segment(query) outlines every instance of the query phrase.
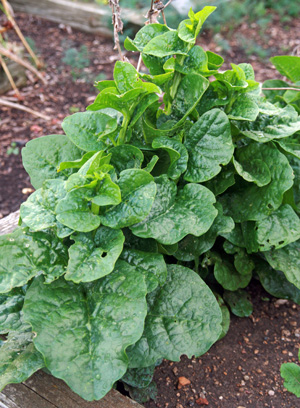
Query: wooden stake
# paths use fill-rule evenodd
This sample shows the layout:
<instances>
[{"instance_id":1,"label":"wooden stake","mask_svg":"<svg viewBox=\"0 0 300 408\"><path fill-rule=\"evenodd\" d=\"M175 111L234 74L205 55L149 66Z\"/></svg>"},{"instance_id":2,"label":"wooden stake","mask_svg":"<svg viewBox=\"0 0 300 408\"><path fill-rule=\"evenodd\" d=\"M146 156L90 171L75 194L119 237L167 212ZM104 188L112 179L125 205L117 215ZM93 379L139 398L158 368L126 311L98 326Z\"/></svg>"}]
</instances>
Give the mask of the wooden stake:
<instances>
[{"instance_id":1,"label":"wooden stake","mask_svg":"<svg viewBox=\"0 0 300 408\"><path fill-rule=\"evenodd\" d=\"M4 71L18 99L21 100L22 98L22 97L19 91L11 74L6 63L0 54L0 64L1 64Z\"/></svg>"},{"instance_id":2,"label":"wooden stake","mask_svg":"<svg viewBox=\"0 0 300 408\"><path fill-rule=\"evenodd\" d=\"M39 112L33 110L25 106L15 103L9 101L5 99L0 97L0 105L1 105L15 109L21 110L29 113L33 115L41 118L47 121L51 121L51 117L45 115Z\"/></svg>"},{"instance_id":3,"label":"wooden stake","mask_svg":"<svg viewBox=\"0 0 300 408\"><path fill-rule=\"evenodd\" d=\"M27 41L23 35L14 18L11 12L11 10L7 0L1 0L8 19L12 24L14 29L19 37L24 46L32 58L35 64L39 69L43 66L29 45Z\"/></svg>"}]
</instances>

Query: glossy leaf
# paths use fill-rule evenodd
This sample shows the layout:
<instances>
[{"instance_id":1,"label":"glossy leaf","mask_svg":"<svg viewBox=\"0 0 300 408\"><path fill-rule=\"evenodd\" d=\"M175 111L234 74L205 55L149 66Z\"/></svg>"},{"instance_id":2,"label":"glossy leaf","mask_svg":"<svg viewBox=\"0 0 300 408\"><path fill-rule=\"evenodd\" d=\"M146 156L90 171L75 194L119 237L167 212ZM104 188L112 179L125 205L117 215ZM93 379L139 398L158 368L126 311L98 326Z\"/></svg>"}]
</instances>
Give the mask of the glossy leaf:
<instances>
[{"instance_id":1,"label":"glossy leaf","mask_svg":"<svg viewBox=\"0 0 300 408\"><path fill-rule=\"evenodd\" d=\"M58 202L55 210L57 215L57 220L64 225L76 231L83 232L89 232L94 230L99 227L100 223L100 217L92 212L89 206L89 202L90 202L93 196L93 191L88 188L82 188L77 190L73 190L67 193L66 197Z\"/></svg>"},{"instance_id":2,"label":"glossy leaf","mask_svg":"<svg viewBox=\"0 0 300 408\"><path fill-rule=\"evenodd\" d=\"M164 286L148 296L148 309L143 336L134 346L129 348L128 353L130 361L130 367L146 367L154 363L160 358L166 358L172 361L179 361L181 355L185 354L190 358L194 356L198 357L207 351L220 335L222 319L220 308L212 292L196 273L189 269L178 265L168 265L168 277Z\"/></svg>"},{"instance_id":3,"label":"glossy leaf","mask_svg":"<svg viewBox=\"0 0 300 408\"><path fill-rule=\"evenodd\" d=\"M91 233L87 234L79 234L71 237L75 242L69 249L69 260L65 278L66 280L70 280L76 283L93 281L107 275L113 271L115 264L123 249L124 237L121 230L113 230L107 227L101 226L96 232L94 238Z\"/></svg>"},{"instance_id":4,"label":"glossy leaf","mask_svg":"<svg viewBox=\"0 0 300 408\"><path fill-rule=\"evenodd\" d=\"M167 275L167 267L164 260L163 256L161 254L142 251L134 249L125 248L121 254L120 258L128 263L137 269L141 273L145 276L145 281L147 285L148 292L152 292L159 285L161 286L165 282Z\"/></svg>"},{"instance_id":5,"label":"glossy leaf","mask_svg":"<svg viewBox=\"0 0 300 408\"><path fill-rule=\"evenodd\" d=\"M239 96L238 97L233 104L231 109L228 113L228 117L231 119L236 120L255 121L257 117L259 114L259 108L258 106L253 99L246 94L243 94Z\"/></svg>"},{"instance_id":6,"label":"glossy leaf","mask_svg":"<svg viewBox=\"0 0 300 408\"><path fill-rule=\"evenodd\" d=\"M221 171L221 164L224 165L228 164L232 157L234 149L231 136L230 123L225 113L218 109L214 109L201 116L201 117L190 130L185 139L185 145L189 153L189 158L187 170L184 177L186 181L199 182L203 182L211 179Z\"/></svg>"},{"instance_id":7,"label":"glossy leaf","mask_svg":"<svg viewBox=\"0 0 300 408\"><path fill-rule=\"evenodd\" d=\"M169 31L161 35L155 37L151 40L147 44L143 49L143 54L149 55L161 58L168 56L179 55L187 55L188 50L188 46L186 42L182 41L179 37L177 31Z\"/></svg>"},{"instance_id":8,"label":"glossy leaf","mask_svg":"<svg viewBox=\"0 0 300 408\"><path fill-rule=\"evenodd\" d=\"M129 226L143 220L150 212L156 193L156 186L153 178L150 174L143 170L135 169L128 170L125 170L120 173L120 177L118 184L121 190L122 197L122 201L120 204L109 209L101 216L101 221L103 224L112 228L121 228Z\"/></svg>"},{"instance_id":9,"label":"glossy leaf","mask_svg":"<svg viewBox=\"0 0 300 408\"><path fill-rule=\"evenodd\" d=\"M111 156L112 154L111 163L118 172L120 172L124 170L136 168L139 170L144 159L144 156L141 150L134 146L125 144L127 145L122 145L114 147L110 151Z\"/></svg>"},{"instance_id":10,"label":"glossy leaf","mask_svg":"<svg viewBox=\"0 0 300 408\"><path fill-rule=\"evenodd\" d=\"M25 148L22 149L22 153L23 165L30 177L31 184L37 189L40 188L45 180L59 178L65 179L73 172L69 170L63 170L58 173L57 169L60 163L67 161L81 158L82 152L71 142L67 136L63 135L50 135L37 138L32 140L27 143Z\"/></svg>"},{"instance_id":11,"label":"glossy leaf","mask_svg":"<svg viewBox=\"0 0 300 408\"><path fill-rule=\"evenodd\" d=\"M202 236L198 237L191 235L186 236L183 240L179 242L178 250L175 254L176 258L182 261L189 261L193 260L211 249L215 243L218 236L223 233L229 233L234 227L234 223L232 218L223 215L223 209L221 205L217 201L216 206L218 214L209 230Z\"/></svg>"},{"instance_id":12,"label":"glossy leaf","mask_svg":"<svg viewBox=\"0 0 300 408\"><path fill-rule=\"evenodd\" d=\"M296 395L299 399L300 397L300 366L294 363L285 363L281 365L280 371L281 375L285 381L284 382L284 387L289 391Z\"/></svg>"},{"instance_id":13,"label":"glossy leaf","mask_svg":"<svg viewBox=\"0 0 300 408\"><path fill-rule=\"evenodd\" d=\"M157 189L157 194L152 208L147 218L143 221L131 228L132 232L136 235L143 238L154 238L160 243L168 245L174 244L189 234L199 236L207 232L217 215L217 211L213 205L215 202L215 197L210 191L201 185L193 184L188 184L176 194L176 185L165 176L161 176L156 179Z\"/></svg>"},{"instance_id":14,"label":"glossy leaf","mask_svg":"<svg viewBox=\"0 0 300 408\"><path fill-rule=\"evenodd\" d=\"M300 290L300 239L282 248L265 252L266 259L272 268L283 272L288 280Z\"/></svg>"},{"instance_id":15,"label":"glossy leaf","mask_svg":"<svg viewBox=\"0 0 300 408\"><path fill-rule=\"evenodd\" d=\"M178 31L178 36L184 41L191 44L194 44L204 22L209 16L217 7L206 6L200 11L196 13L193 12L191 8L189 15L190 19L184 20L179 24Z\"/></svg>"},{"instance_id":16,"label":"glossy leaf","mask_svg":"<svg viewBox=\"0 0 300 408\"><path fill-rule=\"evenodd\" d=\"M21 313L23 306L25 293L22 288L18 288L8 292L10 293L0 295L0 334L6 334L11 331L17 330L21 324Z\"/></svg>"},{"instance_id":17,"label":"glossy leaf","mask_svg":"<svg viewBox=\"0 0 300 408\"><path fill-rule=\"evenodd\" d=\"M8 292L15 287L20 287L26 284L32 278L42 273L48 276L45 278L50 282L63 274L66 263L67 256L66 247L53 235L43 232L33 234L19 228L12 233L0 237L0 250L1 254L0 269L0 293L4 293Z\"/></svg>"},{"instance_id":18,"label":"glossy leaf","mask_svg":"<svg viewBox=\"0 0 300 408\"><path fill-rule=\"evenodd\" d=\"M134 39L135 40L132 40L127 37L124 43L125 48L130 51L137 51L142 52L144 48L152 39L169 31L171 30L164 24L160 24L154 23L156 24L150 24L146 25L139 30Z\"/></svg>"},{"instance_id":19,"label":"glossy leaf","mask_svg":"<svg viewBox=\"0 0 300 408\"><path fill-rule=\"evenodd\" d=\"M234 292L226 291L224 293L223 297L226 302L229 306L233 314L234 314L239 317L247 317L251 315L253 311L253 306L250 297L246 291L240 289L240 290Z\"/></svg>"},{"instance_id":20,"label":"glossy leaf","mask_svg":"<svg viewBox=\"0 0 300 408\"><path fill-rule=\"evenodd\" d=\"M292 135L296 132L300 130L300 120L296 111L292 106L286 106L278 115L270 116L260 114L257 119L253 122L237 122L237 126L241 131L244 135L258 142L263 143L270 141L274 139L279 139L287 137Z\"/></svg>"},{"instance_id":21,"label":"glossy leaf","mask_svg":"<svg viewBox=\"0 0 300 408\"><path fill-rule=\"evenodd\" d=\"M136 368L128 369L126 373L122 378L121 380L132 387L139 388L146 388L152 381L154 375L155 365L151 365L150 367L140 368Z\"/></svg>"},{"instance_id":22,"label":"glossy leaf","mask_svg":"<svg viewBox=\"0 0 300 408\"><path fill-rule=\"evenodd\" d=\"M141 337L146 313L146 288L143 275L130 266L126 262L120 261L113 273L97 281L93 286L79 287L62 279L55 282L50 285L44 285L42 277L36 279L27 292L24 309L24 317L32 326L36 334L34 341L36 348L43 354L47 367L53 375L64 380L71 388L83 398L89 401L101 399L112 387L114 383L124 375L127 369L128 361L125 351L128 346L134 343Z\"/></svg>"},{"instance_id":23,"label":"glossy leaf","mask_svg":"<svg viewBox=\"0 0 300 408\"><path fill-rule=\"evenodd\" d=\"M248 145L245 149L252 153L252 158L254 157L258 160L264 161L268 167L271 175L271 182L265 186L259 187L253 184L244 186L243 190L238 191L234 191L229 194L227 193L221 198L221 202L226 213L232 217L235 222L241 222L249 220L258 220L269 215L281 205L283 198L283 194L293 186L293 173L286 157L278 151L276 147L272 145L262 144Z\"/></svg>"},{"instance_id":24,"label":"glossy leaf","mask_svg":"<svg viewBox=\"0 0 300 408\"><path fill-rule=\"evenodd\" d=\"M23 324L18 331L11 331L6 339L0 348L0 391L8 384L20 383L28 379L33 374L40 369L44 367L44 362L42 356L34 347L32 342L33 336L29 325L25 325Z\"/></svg>"},{"instance_id":25,"label":"glossy leaf","mask_svg":"<svg viewBox=\"0 0 300 408\"><path fill-rule=\"evenodd\" d=\"M215 262L214 271L214 275L219 284L225 289L231 291L235 291L240 288L245 288L249 283L252 277L252 273L244 274L239 273L236 269L231 263L226 260L221 259L221 257Z\"/></svg>"},{"instance_id":26,"label":"glossy leaf","mask_svg":"<svg viewBox=\"0 0 300 408\"><path fill-rule=\"evenodd\" d=\"M109 174L102 174L100 178L100 182L97 188L95 195L92 199L92 203L101 206L116 205L121 202L121 192L119 186L112 181Z\"/></svg>"},{"instance_id":27,"label":"glossy leaf","mask_svg":"<svg viewBox=\"0 0 300 408\"><path fill-rule=\"evenodd\" d=\"M88 152L101 150L106 146L101 140L101 138L108 135L117 129L117 120L101 112L78 112L64 119L62 125L63 129L70 140L81 149Z\"/></svg>"},{"instance_id":28,"label":"glossy leaf","mask_svg":"<svg viewBox=\"0 0 300 408\"><path fill-rule=\"evenodd\" d=\"M188 157L188 153L184 145L175 139L171 139L166 137L158 137L153 141L152 146L155 149L162 149L167 151L169 155L170 159L170 165L168 169L168 176L173 180L178 179L182 173L184 173L187 167Z\"/></svg>"},{"instance_id":29,"label":"glossy leaf","mask_svg":"<svg viewBox=\"0 0 300 408\"><path fill-rule=\"evenodd\" d=\"M282 75L294 82L300 81L300 57L296 56L290 56L284 55L286 56L276 56L269 59L272 63L280 73Z\"/></svg>"},{"instance_id":30,"label":"glossy leaf","mask_svg":"<svg viewBox=\"0 0 300 408\"><path fill-rule=\"evenodd\" d=\"M233 166L229 165L229 166L224 167L219 174L212 179L203 184L213 192L215 196L217 196L225 192L227 189L235 184L235 174L236 174Z\"/></svg>"},{"instance_id":31,"label":"glossy leaf","mask_svg":"<svg viewBox=\"0 0 300 408\"><path fill-rule=\"evenodd\" d=\"M265 290L273 296L282 299L288 299L300 305L300 289L298 288L287 280L283 272L271 268L267 262L261 260L258 262L256 262L256 271L259 277L261 283Z\"/></svg>"}]
</instances>

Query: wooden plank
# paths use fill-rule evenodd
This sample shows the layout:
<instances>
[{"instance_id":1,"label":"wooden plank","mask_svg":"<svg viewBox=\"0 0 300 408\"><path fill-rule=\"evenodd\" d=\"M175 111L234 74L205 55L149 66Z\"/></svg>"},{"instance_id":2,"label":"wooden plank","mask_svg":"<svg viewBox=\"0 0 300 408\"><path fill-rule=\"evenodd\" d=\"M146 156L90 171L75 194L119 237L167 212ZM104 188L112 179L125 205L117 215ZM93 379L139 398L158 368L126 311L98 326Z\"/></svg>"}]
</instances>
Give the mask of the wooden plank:
<instances>
[{"instance_id":1,"label":"wooden plank","mask_svg":"<svg viewBox=\"0 0 300 408\"><path fill-rule=\"evenodd\" d=\"M2 219L0 219L0 235L3 235L11 232L17 227L19 218L19 211L15 211L17 212L12 213L8 216Z\"/></svg>"},{"instance_id":2,"label":"wooden plank","mask_svg":"<svg viewBox=\"0 0 300 408\"><path fill-rule=\"evenodd\" d=\"M0 408L144 408L134 401L122 395L117 390L111 390L104 398L99 401L93 402L88 402L84 400L72 391L63 381L41 371L39 371L30 378L24 384L9 384L0 394ZM19 210L0 220L0 236L12 231L17 227L19 216Z\"/></svg>"},{"instance_id":3,"label":"wooden plank","mask_svg":"<svg viewBox=\"0 0 300 408\"><path fill-rule=\"evenodd\" d=\"M39 16L52 21L65 24L80 30L92 33L98 33L111 38L113 34L112 25L112 18L111 9L107 6L101 6L96 4L75 2L68 0L10 0L10 3L15 11L18 11ZM145 21L144 12L122 8L122 17L124 20L136 25L143 25Z\"/></svg>"}]
</instances>

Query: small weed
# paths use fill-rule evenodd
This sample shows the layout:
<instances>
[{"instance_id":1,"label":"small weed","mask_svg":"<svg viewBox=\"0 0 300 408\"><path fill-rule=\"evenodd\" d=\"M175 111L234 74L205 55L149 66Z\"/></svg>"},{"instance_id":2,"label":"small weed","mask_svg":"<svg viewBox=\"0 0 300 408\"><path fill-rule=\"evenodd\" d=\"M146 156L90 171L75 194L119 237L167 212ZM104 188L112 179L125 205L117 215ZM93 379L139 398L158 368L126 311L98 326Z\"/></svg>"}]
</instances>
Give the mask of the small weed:
<instances>
[{"instance_id":1,"label":"small weed","mask_svg":"<svg viewBox=\"0 0 300 408\"><path fill-rule=\"evenodd\" d=\"M18 155L20 151L19 147L18 147L16 142L12 142L10 146L10 148L9 146L6 152L7 156L14 155Z\"/></svg>"},{"instance_id":2,"label":"small weed","mask_svg":"<svg viewBox=\"0 0 300 408\"><path fill-rule=\"evenodd\" d=\"M75 48L70 48L66 50L63 59L62 57L62 62L67 65L71 67L72 67L71 74L74 81L79 78L84 77L84 71L83 73L84 68L86 68L90 65L90 61L88 49L85 45L81 45L79 49Z\"/></svg>"},{"instance_id":3,"label":"small weed","mask_svg":"<svg viewBox=\"0 0 300 408\"><path fill-rule=\"evenodd\" d=\"M76 113L80 111L80 108L76 106L71 106L70 108L69 106L69 111L71 114Z\"/></svg>"}]
</instances>

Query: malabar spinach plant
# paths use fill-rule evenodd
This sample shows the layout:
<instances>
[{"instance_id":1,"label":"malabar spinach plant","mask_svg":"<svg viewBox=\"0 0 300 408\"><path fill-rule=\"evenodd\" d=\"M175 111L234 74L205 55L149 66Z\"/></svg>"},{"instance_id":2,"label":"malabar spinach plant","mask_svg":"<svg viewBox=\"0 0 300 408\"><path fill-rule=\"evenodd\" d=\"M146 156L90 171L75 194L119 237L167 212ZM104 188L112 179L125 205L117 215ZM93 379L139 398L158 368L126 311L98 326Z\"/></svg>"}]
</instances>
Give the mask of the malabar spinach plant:
<instances>
[{"instance_id":1,"label":"malabar spinach plant","mask_svg":"<svg viewBox=\"0 0 300 408\"><path fill-rule=\"evenodd\" d=\"M204 21L214 11L214 7L206 7L196 14L192 10L176 31L163 24L150 24L142 28L133 39L125 39L126 50L140 53L149 73L138 72L129 62L119 61L114 66L113 79L96 83L99 94L86 112L73 114L65 119L62 125L65 135L50 135L30 141L22 151L24 165L36 190L21 207L19 227L12 233L0 238L0 332L6 336L0 348L0 387L23 381L43 366L55 376L64 380L74 391L87 400L101 399L121 378L129 390L136 386L144 392L151 382L154 368L163 358L178 362L181 355L200 356L225 334L229 326L229 309L241 317L252 313L251 301L244 289L255 276L272 295L300 302L300 153L296 146L300 143L300 119L294 107L266 100L249 64L232 65L230 70L220 71L223 58L195 44Z\"/></svg>"}]
</instances>

